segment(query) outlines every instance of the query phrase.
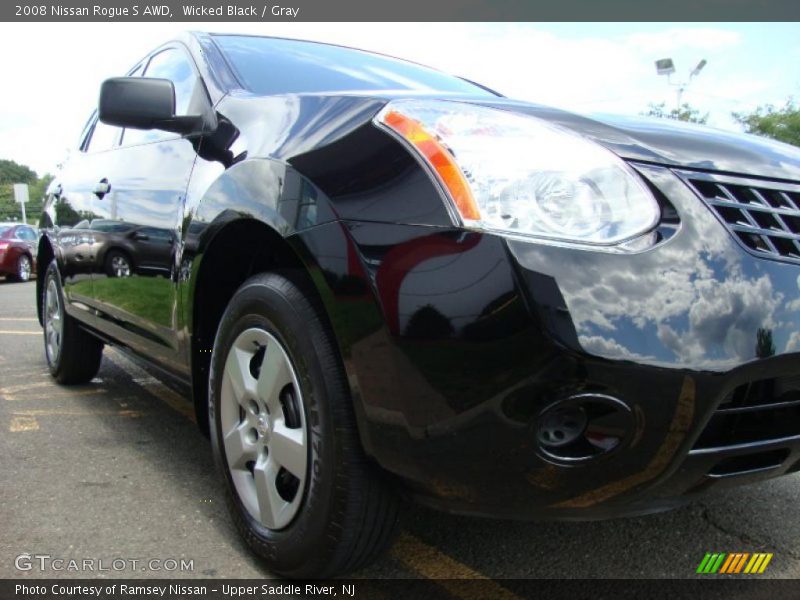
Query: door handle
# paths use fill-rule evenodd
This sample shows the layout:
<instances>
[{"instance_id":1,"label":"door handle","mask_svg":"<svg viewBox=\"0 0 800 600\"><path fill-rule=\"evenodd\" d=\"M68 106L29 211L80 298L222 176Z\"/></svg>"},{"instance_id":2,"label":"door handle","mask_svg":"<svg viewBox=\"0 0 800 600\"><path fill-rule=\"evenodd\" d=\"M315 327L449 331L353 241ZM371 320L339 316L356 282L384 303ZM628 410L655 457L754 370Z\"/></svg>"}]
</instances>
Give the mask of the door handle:
<instances>
[{"instance_id":1,"label":"door handle","mask_svg":"<svg viewBox=\"0 0 800 600\"><path fill-rule=\"evenodd\" d=\"M110 192L111 186L106 178L102 178L94 187L93 192L99 199L102 199L106 194Z\"/></svg>"}]
</instances>

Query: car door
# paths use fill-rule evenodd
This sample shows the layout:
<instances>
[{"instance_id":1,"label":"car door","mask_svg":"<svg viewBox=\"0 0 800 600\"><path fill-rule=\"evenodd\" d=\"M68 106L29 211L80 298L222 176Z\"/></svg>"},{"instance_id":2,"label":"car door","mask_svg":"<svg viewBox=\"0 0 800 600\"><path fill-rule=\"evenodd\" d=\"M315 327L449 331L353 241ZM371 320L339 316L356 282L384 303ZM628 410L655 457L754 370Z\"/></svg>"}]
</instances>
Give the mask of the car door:
<instances>
[{"instance_id":1,"label":"car door","mask_svg":"<svg viewBox=\"0 0 800 600\"><path fill-rule=\"evenodd\" d=\"M136 244L138 253L141 258L138 267L140 271L149 271L156 275L167 275L171 271L174 259L175 243L175 232L171 229L151 227L139 227L129 235Z\"/></svg>"},{"instance_id":2,"label":"car door","mask_svg":"<svg viewBox=\"0 0 800 600\"><path fill-rule=\"evenodd\" d=\"M103 171L96 174L100 192L95 194L92 211L97 218L124 225L118 235L106 236L102 248L98 247L93 275L93 304L99 309L97 327L143 354L156 359L166 367L182 372L185 366L177 357L176 321L178 310L176 253L186 191L196 156L192 143L178 134L155 130L126 129L123 133L120 147L112 152L114 160L102 165ZM192 97L200 83L198 72L188 53L180 44L161 48L151 56L144 70L144 76L171 80L175 85L176 115L188 114Z\"/></svg>"},{"instance_id":3,"label":"car door","mask_svg":"<svg viewBox=\"0 0 800 600\"><path fill-rule=\"evenodd\" d=\"M67 311L75 317L93 325L95 321L95 316L91 275L93 270L92 239L88 229L90 220L94 217L93 209L98 178L96 174L109 160L121 137L122 129L106 125L98 121L95 112L84 129L78 149L70 153L59 173L57 179L48 191L52 198L53 235L59 263Z\"/></svg>"}]
</instances>

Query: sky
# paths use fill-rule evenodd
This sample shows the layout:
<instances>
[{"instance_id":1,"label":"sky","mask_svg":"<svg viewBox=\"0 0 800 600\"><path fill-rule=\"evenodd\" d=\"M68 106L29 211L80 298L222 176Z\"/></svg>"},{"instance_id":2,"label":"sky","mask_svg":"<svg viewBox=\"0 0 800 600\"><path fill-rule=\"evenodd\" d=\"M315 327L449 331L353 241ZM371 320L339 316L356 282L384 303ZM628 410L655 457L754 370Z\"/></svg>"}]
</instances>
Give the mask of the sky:
<instances>
[{"instance_id":1,"label":"sky","mask_svg":"<svg viewBox=\"0 0 800 600\"><path fill-rule=\"evenodd\" d=\"M640 114L653 102L674 106L677 95L664 76L657 76L653 61L671 56L678 70L672 80L682 81L702 58L708 61L703 71L691 82L683 99L710 116L709 125L725 129L740 130L730 112L749 111L762 104L783 105L790 96L800 99L800 23L475 23L116 23L104 23L0 23L0 52L4 82L0 96L0 157L28 165L39 173L52 172L76 142L81 129L95 106L100 84L106 78L123 74L146 53L183 30L252 33L338 43L410 59L484 84L508 96L583 113Z\"/></svg>"}]
</instances>

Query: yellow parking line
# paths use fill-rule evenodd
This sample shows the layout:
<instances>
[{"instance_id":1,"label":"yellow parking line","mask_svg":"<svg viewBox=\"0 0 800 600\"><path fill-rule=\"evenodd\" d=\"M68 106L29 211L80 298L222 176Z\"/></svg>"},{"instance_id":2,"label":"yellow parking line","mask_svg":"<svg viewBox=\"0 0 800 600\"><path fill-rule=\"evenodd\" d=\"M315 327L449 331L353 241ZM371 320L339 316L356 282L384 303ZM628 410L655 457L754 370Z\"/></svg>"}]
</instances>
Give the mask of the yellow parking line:
<instances>
[{"instance_id":1,"label":"yellow parking line","mask_svg":"<svg viewBox=\"0 0 800 600\"><path fill-rule=\"evenodd\" d=\"M21 397L17 395L5 395L0 391L0 397L9 402L16 402L28 400L42 400L67 399L74 398L80 396L85 396L106 395L106 390L101 388L96 389L78 390L60 390L58 388L46 392L46 396L42 395L32 395L25 397Z\"/></svg>"},{"instance_id":2,"label":"yellow parking line","mask_svg":"<svg viewBox=\"0 0 800 600\"><path fill-rule=\"evenodd\" d=\"M8 429L12 433L31 431L37 431L41 428L37 417L62 416L111 416L129 418L138 418L146 415L143 412L129 409L117 410L86 410L64 409L37 409L39 410L16 411L12 414Z\"/></svg>"},{"instance_id":3,"label":"yellow parking line","mask_svg":"<svg viewBox=\"0 0 800 600\"><path fill-rule=\"evenodd\" d=\"M144 416L144 412L136 410L126 409L119 410L111 409L94 410L88 409L31 409L33 410L14 411L13 415L23 417L52 416L116 416L134 418L138 418Z\"/></svg>"},{"instance_id":4,"label":"yellow parking line","mask_svg":"<svg viewBox=\"0 0 800 600\"><path fill-rule=\"evenodd\" d=\"M129 375L135 383L195 424L196 420L193 405L184 397L159 381L117 350L111 348L107 350L106 356Z\"/></svg>"},{"instance_id":5,"label":"yellow parking line","mask_svg":"<svg viewBox=\"0 0 800 600\"><path fill-rule=\"evenodd\" d=\"M448 556L409 533L403 531L391 551L392 556L413 572L427 579L435 580L436 584L446 589L450 594L463 599L474 599L491 598L495 600L520 600L520 597L493 580ZM464 580L474 580L469 582Z\"/></svg>"},{"instance_id":6,"label":"yellow parking line","mask_svg":"<svg viewBox=\"0 0 800 600\"><path fill-rule=\"evenodd\" d=\"M47 399L59 396L65 396L69 397L91 395L100 395L106 393L106 388L98 387L87 389L65 389L61 388L48 379L47 381L14 385L0 388L0 397L8 401L19 401L21 393L29 392L33 394L42 393L38 388L48 388L46 395ZM34 397L29 399L44 399L42 398Z\"/></svg>"},{"instance_id":7,"label":"yellow parking line","mask_svg":"<svg viewBox=\"0 0 800 600\"><path fill-rule=\"evenodd\" d=\"M21 391L27 391L36 388L49 387L57 389L56 383L48 380L48 381L20 384L0 388L0 395L5 396L12 396Z\"/></svg>"},{"instance_id":8,"label":"yellow parking line","mask_svg":"<svg viewBox=\"0 0 800 600\"><path fill-rule=\"evenodd\" d=\"M11 317L0 317L0 321L9 321L30 322L38 322L37 318L12 317Z\"/></svg>"},{"instance_id":9,"label":"yellow parking line","mask_svg":"<svg viewBox=\"0 0 800 600\"><path fill-rule=\"evenodd\" d=\"M12 432L35 431L40 429L39 424L36 418L32 416L14 416L11 420L8 430Z\"/></svg>"},{"instance_id":10,"label":"yellow parking line","mask_svg":"<svg viewBox=\"0 0 800 600\"><path fill-rule=\"evenodd\" d=\"M37 335L41 336L43 332L39 331L34 331L12 330L0 330L0 334L15 335Z\"/></svg>"}]
</instances>

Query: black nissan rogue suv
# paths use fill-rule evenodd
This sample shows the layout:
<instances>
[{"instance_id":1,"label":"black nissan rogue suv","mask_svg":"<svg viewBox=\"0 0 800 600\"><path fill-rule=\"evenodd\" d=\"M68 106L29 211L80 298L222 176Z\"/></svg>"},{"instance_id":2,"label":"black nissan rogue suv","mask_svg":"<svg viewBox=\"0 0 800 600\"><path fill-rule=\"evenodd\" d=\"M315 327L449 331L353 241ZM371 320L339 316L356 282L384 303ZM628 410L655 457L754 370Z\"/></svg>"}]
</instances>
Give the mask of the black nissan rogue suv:
<instances>
[{"instance_id":1,"label":"black nissan rogue suv","mask_svg":"<svg viewBox=\"0 0 800 600\"><path fill-rule=\"evenodd\" d=\"M800 459L800 151L778 142L670 122L641 119L593 119L507 98L476 84L413 63L338 46L265 37L188 34L153 51L123 77L107 80L75 151L50 187L40 227L37 298L49 369L60 384L86 383L96 375L105 343L144 358L190 384L198 422L209 434L235 522L249 544L275 572L291 577L321 577L351 571L365 564L392 541L399 498L407 497L458 513L519 518L600 518L668 509L704 490L795 472Z\"/></svg>"}]
</instances>

